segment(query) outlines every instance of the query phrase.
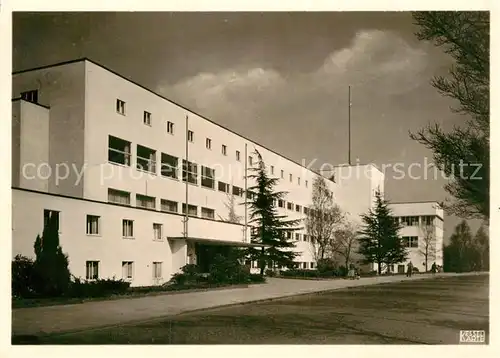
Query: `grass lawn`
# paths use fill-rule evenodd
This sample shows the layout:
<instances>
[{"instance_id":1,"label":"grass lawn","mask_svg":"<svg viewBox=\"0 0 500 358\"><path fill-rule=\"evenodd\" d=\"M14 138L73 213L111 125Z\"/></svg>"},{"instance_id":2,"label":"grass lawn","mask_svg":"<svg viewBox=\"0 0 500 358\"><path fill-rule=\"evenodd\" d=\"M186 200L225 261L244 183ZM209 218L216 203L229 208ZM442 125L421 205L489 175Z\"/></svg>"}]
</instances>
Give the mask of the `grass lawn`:
<instances>
[{"instance_id":1,"label":"grass lawn","mask_svg":"<svg viewBox=\"0 0 500 358\"><path fill-rule=\"evenodd\" d=\"M32 343L45 344L389 344L458 344L459 331L463 329L474 330L485 330L488 338L489 316L489 275L441 278L359 287L253 304L249 304L179 315L163 320L63 335L40 338Z\"/></svg>"}]
</instances>

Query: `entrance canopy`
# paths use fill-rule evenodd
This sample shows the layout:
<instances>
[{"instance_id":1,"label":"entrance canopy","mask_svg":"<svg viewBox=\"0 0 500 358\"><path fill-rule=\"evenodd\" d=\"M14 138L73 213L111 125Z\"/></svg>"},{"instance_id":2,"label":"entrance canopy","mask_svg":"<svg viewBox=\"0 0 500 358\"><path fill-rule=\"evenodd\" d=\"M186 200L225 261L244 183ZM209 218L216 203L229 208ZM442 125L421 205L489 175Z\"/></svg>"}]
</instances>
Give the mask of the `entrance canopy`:
<instances>
[{"instance_id":1,"label":"entrance canopy","mask_svg":"<svg viewBox=\"0 0 500 358\"><path fill-rule=\"evenodd\" d=\"M169 240L185 240L202 244L213 245L238 246L236 247L269 247L269 245L265 245L261 244L251 243L235 241L229 241L217 239L198 238L192 237L186 237L182 236L180 237L168 237Z\"/></svg>"}]
</instances>

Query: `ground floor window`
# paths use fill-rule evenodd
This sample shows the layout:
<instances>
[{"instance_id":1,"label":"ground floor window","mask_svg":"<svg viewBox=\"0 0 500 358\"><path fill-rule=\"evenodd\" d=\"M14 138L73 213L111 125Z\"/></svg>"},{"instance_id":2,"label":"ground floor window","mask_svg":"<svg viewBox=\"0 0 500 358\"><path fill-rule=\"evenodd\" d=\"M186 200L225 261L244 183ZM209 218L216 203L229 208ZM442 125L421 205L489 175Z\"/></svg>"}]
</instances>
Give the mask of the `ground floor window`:
<instances>
[{"instance_id":1,"label":"ground floor window","mask_svg":"<svg viewBox=\"0 0 500 358\"><path fill-rule=\"evenodd\" d=\"M161 279L162 277L162 262L153 262L153 278L156 279Z\"/></svg>"},{"instance_id":2,"label":"ground floor window","mask_svg":"<svg viewBox=\"0 0 500 358\"><path fill-rule=\"evenodd\" d=\"M86 261L86 279L89 280L94 280L99 278L99 262L97 261Z\"/></svg>"},{"instance_id":3,"label":"ground floor window","mask_svg":"<svg viewBox=\"0 0 500 358\"><path fill-rule=\"evenodd\" d=\"M133 277L133 262L129 261L123 261L122 264L122 269L123 279L132 279Z\"/></svg>"}]
</instances>

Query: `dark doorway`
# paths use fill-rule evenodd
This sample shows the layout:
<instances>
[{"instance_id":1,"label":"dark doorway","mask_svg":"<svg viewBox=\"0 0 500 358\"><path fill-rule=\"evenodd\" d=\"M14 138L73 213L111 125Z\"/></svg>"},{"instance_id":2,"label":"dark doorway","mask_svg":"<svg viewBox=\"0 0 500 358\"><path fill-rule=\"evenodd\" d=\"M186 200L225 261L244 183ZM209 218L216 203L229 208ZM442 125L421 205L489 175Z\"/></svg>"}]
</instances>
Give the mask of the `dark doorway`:
<instances>
[{"instance_id":1,"label":"dark doorway","mask_svg":"<svg viewBox=\"0 0 500 358\"><path fill-rule=\"evenodd\" d=\"M197 265L202 272L209 272L213 259L218 253L222 255L227 256L230 250L231 250L231 246L219 245L209 245L205 244L195 243L195 251L197 259Z\"/></svg>"}]
</instances>

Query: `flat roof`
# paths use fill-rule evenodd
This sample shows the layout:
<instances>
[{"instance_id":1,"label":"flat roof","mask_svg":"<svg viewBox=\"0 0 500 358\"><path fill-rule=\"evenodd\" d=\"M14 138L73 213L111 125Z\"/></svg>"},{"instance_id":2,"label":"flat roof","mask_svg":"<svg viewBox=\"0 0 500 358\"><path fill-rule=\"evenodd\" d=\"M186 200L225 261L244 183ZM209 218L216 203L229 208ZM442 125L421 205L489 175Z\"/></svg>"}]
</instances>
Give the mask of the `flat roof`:
<instances>
[{"instance_id":1,"label":"flat roof","mask_svg":"<svg viewBox=\"0 0 500 358\"><path fill-rule=\"evenodd\" d=\"M208 244L212 244L224 246L228 246L249 247L269 247L269 245L250 243L235 241L230 241L218 239L211 239L195 237L186 237L182 236L180 237L168 237L169 240L185 240L200 243Z\"/></svg>"},{"instance_id":2,"label":"flat roof","mask_svg":"<svg viewBox=\"0 0 500 358\"><path fill-rule=\"evenodd\" d=\"M42 66L38 67L15 71L11 73L14 75L55 67L85 61L87 61L131 83L185 110L215 125L259 146L309 171L326 179L334 183L336 182L318 172L299 163L261 144L254 140L248 138L220 124L215 122L207 117L188 108L136 82L97 62L86 57L80 58L71 60Z\"/></svg>"}]
</instances>

